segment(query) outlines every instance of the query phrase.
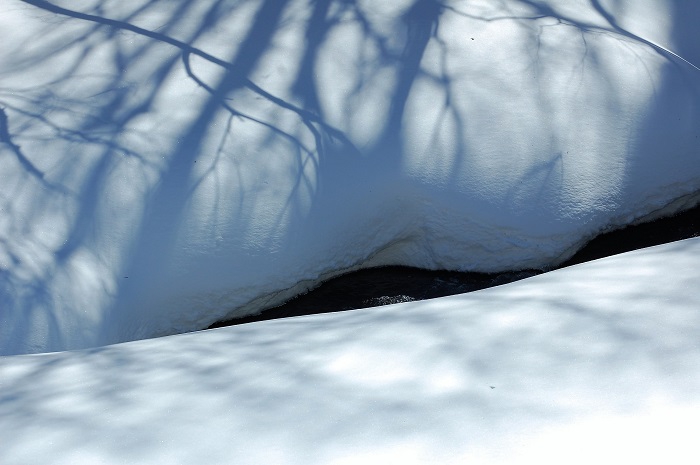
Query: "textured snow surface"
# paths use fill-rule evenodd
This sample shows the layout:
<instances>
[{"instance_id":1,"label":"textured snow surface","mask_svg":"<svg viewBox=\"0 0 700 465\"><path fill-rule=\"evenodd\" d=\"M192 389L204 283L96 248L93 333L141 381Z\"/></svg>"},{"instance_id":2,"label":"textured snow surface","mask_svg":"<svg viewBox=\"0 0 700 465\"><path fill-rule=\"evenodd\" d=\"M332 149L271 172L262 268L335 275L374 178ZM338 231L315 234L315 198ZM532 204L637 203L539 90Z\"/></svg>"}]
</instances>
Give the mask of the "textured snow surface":
<instances>
[{"instance_id":1,"label":"textured snow surface","mask_svg":"<svg viewBox=\"0 0 700 465\"><path fill-rule=\"evenodd\" d=\"M83 348L202 328L215 321L254 312L283 301L334 274L363 266L388 264L481 271L551 266L569 257L583 242L603 230L694 203L700 184L700 70L699 2L673 1L432 1L358 2L336 1L75 1L5 0L0 7L0 304L0 354L16 354Z\"/></svg>"},{"instance_id":2,"label":"textured snow surface","mask_svg":"<svg viewBox=\"0 0 700 465\"><path fill-rule=\"evenodd\" d=\"M65 464L382 464L545 464L696 463L699 457L700 399L700 237L607 258L469 294L361 310L262 322L77 351L0 358L0 465Z\"/></svg>"}]
</instances>

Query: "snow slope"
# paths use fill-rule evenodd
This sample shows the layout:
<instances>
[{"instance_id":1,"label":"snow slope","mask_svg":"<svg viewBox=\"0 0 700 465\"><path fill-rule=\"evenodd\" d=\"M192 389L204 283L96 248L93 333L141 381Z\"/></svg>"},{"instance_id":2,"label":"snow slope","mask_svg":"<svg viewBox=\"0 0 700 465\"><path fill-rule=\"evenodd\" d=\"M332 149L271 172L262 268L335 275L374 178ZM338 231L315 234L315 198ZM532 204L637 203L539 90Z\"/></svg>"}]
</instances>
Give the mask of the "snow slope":
<instances>
[{"instance_id":1,"label":"snow slope","mask_svg":"<svg viewBox=\"0 0 700 465\"><path fill-rule=\"evenodd\" d=\"M696 433L700 427L700 272L700 237L583 264L474 293L368 309L261 322L79 351L0 358L0 465L65 464L326 464L544 464L697 463L700 451Z\"/></svg>"},{"instance_id":2,"label":"snow slope","mask_svg":"<svg viewBox=\"0 0 700 465\"><path fill-rule=\"evenodd\" d=\"M696 203L699 184L700 93L698 3L674 1L398 1L394 2L275 0L228 1L64 0L5 0L0 7L0 238L0 354L19 354L89 347L203 328L216 320L254 312L280 302L341 271L382 264L483 271L550 266L563 261L597 232Z\"/></svg>"}]
</instances>

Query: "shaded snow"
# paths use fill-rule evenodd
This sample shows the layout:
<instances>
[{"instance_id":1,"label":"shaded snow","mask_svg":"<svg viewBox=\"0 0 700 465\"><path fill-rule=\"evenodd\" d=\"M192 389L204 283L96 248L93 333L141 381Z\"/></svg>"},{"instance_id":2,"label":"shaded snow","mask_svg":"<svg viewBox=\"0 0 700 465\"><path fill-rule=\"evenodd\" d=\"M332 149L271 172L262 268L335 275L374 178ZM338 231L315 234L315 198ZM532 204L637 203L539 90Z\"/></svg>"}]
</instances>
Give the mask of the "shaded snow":
<instances>
[{"instance_id":1,"label":"shaded snow","mask_svg":"<svg viewBox=\"0 0 700 465\"><path fill-rule=\"evenodd\" d=\"M594 261L474 293L362 310L269 321L72 352L0 358L0 434L3 444L0 464L162 463L310 464L615 463L696 463L700 449L694 435L700 426L700 294L698 290L700 241L696 238Z\"/></svg>"},{"instance_id":2,"label":"shaded snow","mask_svg":"<svg viewBox=\"0 0 700 465\"><path fill-rule=\"evenodd\" d=\"M546 267L563 261L594 234L662 210L677 198L692 206L699 186L700 71L691 63L697 56L697 6L675 1L573 2L392 2L390 7L363 2L199 2L85 1L51 4L38 0L7 0L0 19L0 102L7 120L0 151L0 354L17 354L88 347L197 329L224 318L254 313L293 296L327 277L360 267L388 264L477 271Z\"/></svg>"},{"instance_id":3,"label":"shaded snow","mask_svg":"<svg viewBox=\"0 0 700 465\"><path fill-rule=\"evenodd\" d=\"M281 464L414 463L696 463L700 453L695 436L700 426L700 270L700 239L692 239L583 264L474 293L363 310L269 321L113 345L109 344L203 327L224 317L256 312L340 272L364 266L388 264L481 271L550 266L564 260L597 232L693 206L699 189L700 53L697 23L700 3L664 0L376 2L303 1L191 2L5 0L0 10L0 354L14 354L94 347L79 351L0 357L0 464L189 463Z\"/></svg>"}]
</instances>

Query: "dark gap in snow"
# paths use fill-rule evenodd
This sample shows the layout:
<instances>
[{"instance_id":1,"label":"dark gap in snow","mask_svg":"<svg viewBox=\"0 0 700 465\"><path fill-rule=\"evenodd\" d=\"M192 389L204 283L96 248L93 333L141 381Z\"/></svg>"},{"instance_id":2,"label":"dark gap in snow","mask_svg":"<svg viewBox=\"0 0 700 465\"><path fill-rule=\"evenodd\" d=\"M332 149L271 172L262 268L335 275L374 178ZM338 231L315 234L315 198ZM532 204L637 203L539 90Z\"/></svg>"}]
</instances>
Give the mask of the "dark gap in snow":
<instances>
[{"instance_id":1,"label":"dark gap in snow","mask_svg":"<svg viewBox=\"0 0 700 465\"><path fill-rule=\"evenodd\" d=\"M600 235L592 240L571 258L559 266L560 268L630 251L699 236L700 232L700 205L670 217L663 218L653 221L627 227Z\"/></svg>"},{"instance_id":2,"label":"dark gap in snow","mask_svg":"<svg viewBox=\"0 0 700 465\"><path fill-rule=\"evenodd\" d=\"M496 274L468 273L449 271L434 271L402 266L390 266L360 270L330 279L308 293L299 296L278 307L266 310L259 314L216 323L209 327L212 328L272 319L321 313L326 313L385 305L402 302L428 299L469 292L522 279L537 274L537 271L525 271Z\"/></svg>"},{"instance_id":3,"label":"dark gap in snow","mask_svg":"<svg viewBox=\"0 0 700 465\"><path fill-rule=\"evenodd\" d=\"M401 266L385 267L361 270L331 279L308 293L297 297L281 306L266 310L259 314L215 323L210 328L295 316L342 311L438 297L469 292L515 281L535 275L539 271L531 270L492 274L445 271L433 271ZM674 216L605 233L595 238L559 268L634 250L693 237L700 235L700 205Z\"/></svg>"}]
</instances>

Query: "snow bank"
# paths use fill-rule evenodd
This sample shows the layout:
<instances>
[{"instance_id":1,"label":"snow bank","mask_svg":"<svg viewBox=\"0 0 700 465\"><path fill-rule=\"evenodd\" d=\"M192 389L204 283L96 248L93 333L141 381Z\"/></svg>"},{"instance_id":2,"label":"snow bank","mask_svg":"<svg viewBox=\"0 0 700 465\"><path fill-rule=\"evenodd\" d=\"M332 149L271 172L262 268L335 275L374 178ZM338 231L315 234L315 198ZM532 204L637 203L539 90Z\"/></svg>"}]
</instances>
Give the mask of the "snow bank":
<instances>
[{"instance_id":1,"label":"snow bank","mask_svg":"<svg viewBox=\"0 0 700 465\"><path fill-rule=\"evenodd\" d=\"M237 464L488 464L539 463L543 464L696 463L700 450L696 437L700 422L700 293L697 283L700 278L700 237L571 267L491 289L445 298L353 311L269 321L72 352L0 358L0 424L1 464Z\"/></svg>"},{"instance_id":2,"label":"snow bank","mask_svg":"<svg viewBox=\"0 0 700 465\"><path fill-rule=\"evenodd\" d=\"M700 57L696 2L650 1L455 1L343 2L337 1L161 2L97 0L47 2L6 0L0 18L0 210L0 353L13 354L80 348L192 330L226 317L251 313L284 300L337 273L364 266L388 264L481 271L550 266L564 260L595 233L644 217L695 202L699 184L700 72L692 63Z\"/></svg>"}]
</instances>

